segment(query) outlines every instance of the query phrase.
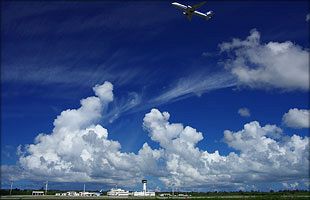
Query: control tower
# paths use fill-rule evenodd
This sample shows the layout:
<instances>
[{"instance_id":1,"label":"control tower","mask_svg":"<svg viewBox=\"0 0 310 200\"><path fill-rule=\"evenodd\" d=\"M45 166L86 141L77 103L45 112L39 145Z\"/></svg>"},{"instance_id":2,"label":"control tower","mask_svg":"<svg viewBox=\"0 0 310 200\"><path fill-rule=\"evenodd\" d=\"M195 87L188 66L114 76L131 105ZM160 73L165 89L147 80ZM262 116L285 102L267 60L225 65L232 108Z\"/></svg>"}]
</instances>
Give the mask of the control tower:
<instances>
[{"instance_id":1,"label":"control tower","mask_svg":"<svg viewBox=\"0 0 310 200\"><path fill-rule=\"evenodd\" d=\"M134 192L133 191L133 196L136 197L155 197L155 192L149 191L147 191L147 180L143 179L142 181L143 187L143 191L139 192L138 191Z\"/></svg>"},{"instance_id":2,"label":"control tower","mask_svg":"<svg viewBox=\"0 0 310 200\"><path fill-rule=\"evenodd\" d=\"M143 179L145 180L142 180L143 188L143 192L146 193L147 191L147 185L146 187L147 183L147 180Z\"/></svg>"}]
</instances>

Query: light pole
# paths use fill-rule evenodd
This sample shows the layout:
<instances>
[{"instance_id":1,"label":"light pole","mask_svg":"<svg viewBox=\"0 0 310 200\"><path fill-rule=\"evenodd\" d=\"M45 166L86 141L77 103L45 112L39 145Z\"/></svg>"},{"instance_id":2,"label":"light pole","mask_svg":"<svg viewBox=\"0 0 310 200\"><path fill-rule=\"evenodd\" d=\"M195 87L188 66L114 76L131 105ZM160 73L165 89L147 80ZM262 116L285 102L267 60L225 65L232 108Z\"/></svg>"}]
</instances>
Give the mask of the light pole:
<instances>
[{"instance_id":1,"label":"light pole","mask_svg":"<svg viewBox=\"0 0 310 200\"><path fill-rule=\"evenodd\" d=\"M47 195L48 182L49 181L46 181L45 190L45 195Z\"/></svg>"},{"instance_id":2,"label":"light pole","mask_svg":"<svg viewBox=\"0 0 310 200\"><path fill-rule=\"evenodd\" d=\"M13 181L11 181L10 190L10 196L12 193Z\"/></svg>"}]
</instances>

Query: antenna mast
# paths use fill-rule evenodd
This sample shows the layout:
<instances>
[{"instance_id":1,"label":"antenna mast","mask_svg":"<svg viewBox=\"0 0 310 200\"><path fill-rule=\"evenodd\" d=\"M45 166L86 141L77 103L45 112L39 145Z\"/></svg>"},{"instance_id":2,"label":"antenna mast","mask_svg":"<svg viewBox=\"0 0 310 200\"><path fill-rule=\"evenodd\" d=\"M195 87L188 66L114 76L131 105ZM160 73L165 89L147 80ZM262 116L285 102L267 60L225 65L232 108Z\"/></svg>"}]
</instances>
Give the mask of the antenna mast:
<instances>
[{"instance_id":1,"label":"antenna mast","mask_svg":"<svg viewBox=\"0 0 310 200\"><path fill-rule=\"evenodd\" d=\"M48 182L49 181L46 181L45 190L45 195L47 195Z\"/></svg>"},{"instance_id":2,"label":"antenna mast","mask_svg":"<svg viewBox=\"0 0 310 200\"><path fill-rule=\"evenodd\" d=\"M12 193L13 181L11 181L10 190L10 196Z\"/></svg>"}]
</instances>

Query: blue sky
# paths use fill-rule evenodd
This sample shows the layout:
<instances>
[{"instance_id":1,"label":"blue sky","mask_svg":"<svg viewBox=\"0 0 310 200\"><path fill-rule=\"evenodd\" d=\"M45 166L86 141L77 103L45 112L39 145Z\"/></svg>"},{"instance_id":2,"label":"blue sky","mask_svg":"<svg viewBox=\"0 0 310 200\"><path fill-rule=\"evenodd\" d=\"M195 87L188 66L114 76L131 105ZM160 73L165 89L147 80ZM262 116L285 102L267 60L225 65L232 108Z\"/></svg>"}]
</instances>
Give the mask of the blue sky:
<instances>
[{"instance_id":1,"label":"blue sky","mask_svg":"<svg viewBox=\"0 0 310 200\"><path fill-rule=\"evenodd\" d=\"M302 172L289 177L279 174L274 183L264 177L267 173L256 179L217 179L211 184L208 179L200 181L195 185L190 177L181 168L169 169L168 164L172 155L180 156L179 163L188 164L200 173L201 177L211 172L197 166L168 148L161 140L152 139L157 133L146 123L145 114L156 115L151 109L156 108L160 113L167 111L170 115L169 123L178 123L195 128L204 138L194 143L193 151L214 153L217 149L223 158L233 152L241 157L242 152L248 156L255 156L224 137L224 131L229 130L235 133L244 129L244 125L257 120L260 125L259 129L268 124L275 125L283 131L281 138L273 138L279 146L285 148L285 142L295 134L301 137L301 142L308 145L309 123L304 123L309 117L309 20L305 19L309 12L309 1L288 2L273 1L210 1L199 10L206 12L211 9L216 13L209 22L195 16L190 22L167 1L139 1L43 2L1 1L2 35L1 83L2 87L1 101L1 144L2 187L8 187L9 180L14 180L17 187L27 188L31 185L39 186L47 178L40 174L33 176L26 175L20 176L19 172L30 173L34 169L27 163L21 163L20 158L33 158L40 154L27 150L27 144L34 144L35 137L41 133L55 135L53 122L63 110L80 108L80 100L94 95L93 87L109 81L113 86L113 100L102 111L101 116L91 124L99 124L108 130L108 140L118 141L121 146L120 151L125 156L133 154L139 159L139 152L145 142L153 151L162 150L163 154L155 162L160 172L150 172L142 167L127 178L118 178L112 183L104 179L97 179L92 175L98 168L100 173L110 173L122 169L109 168L109 172L95 166L81 170L87 178L75 184L69 183L77 181L68 179L67 183L54 176L51 187L58 188L71 187L80 189L80 183L88 182L94 189L107 188L115 184L131 189L140 189L140 182L129 182L129 177L148 178L152 189L157 187L163 190L171 187L173 181L188 185L185 190L257 189L306 188L309 181L308 167L298 169ZM307 147L301 152L295 152L293 156L301 166L310 162L302 152L307 152ZM237 111L244 108L250 112L249 116L241 116ZM275 160L288 159L289 155L284 154ZM17 150L20 145L25 154L17 154ZM182 2L191 5L198 2ZM9 177L8 173L13 173L13 177ZM232 183L233 187L226 187ZM178 174L177 178L172 174Z\"/></svg>"}]
</instances>

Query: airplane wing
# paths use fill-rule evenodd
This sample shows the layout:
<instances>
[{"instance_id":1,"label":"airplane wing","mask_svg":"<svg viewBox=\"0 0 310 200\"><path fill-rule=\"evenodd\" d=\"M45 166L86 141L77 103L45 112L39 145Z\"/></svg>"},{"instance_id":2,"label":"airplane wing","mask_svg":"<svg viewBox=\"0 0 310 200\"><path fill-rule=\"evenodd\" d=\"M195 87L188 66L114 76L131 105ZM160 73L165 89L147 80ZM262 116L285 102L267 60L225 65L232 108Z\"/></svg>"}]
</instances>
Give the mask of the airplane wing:
<instances>
[{"instance_id":1,"label":"airplane wing","mask_svg":"<svg viewBox=\"0 0 310 200\"><path fill-rule=\"evenodd\" d=\"M197 9L206 3L206 1L203 1L203 2L193 5L192 8Z\"/></svg>"},{"instance_id":2,"label":"airplane wing","mask_svg":"<svg viewBox=\"0 0 310 200\"><path fill-rule=\"evenodd\" d=\"M196 4L190 7L189 10L190 11L192 12L196 10L200 7L206 3L206 1L203 1L203 2Z\"/></svg>"}]
</instances>

